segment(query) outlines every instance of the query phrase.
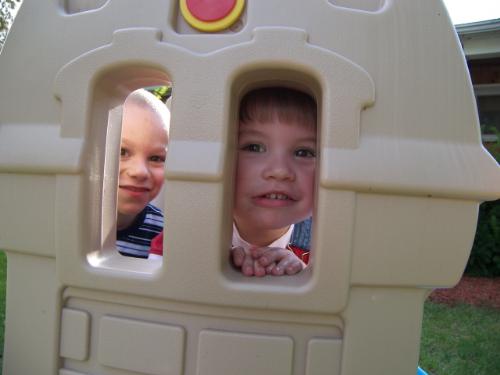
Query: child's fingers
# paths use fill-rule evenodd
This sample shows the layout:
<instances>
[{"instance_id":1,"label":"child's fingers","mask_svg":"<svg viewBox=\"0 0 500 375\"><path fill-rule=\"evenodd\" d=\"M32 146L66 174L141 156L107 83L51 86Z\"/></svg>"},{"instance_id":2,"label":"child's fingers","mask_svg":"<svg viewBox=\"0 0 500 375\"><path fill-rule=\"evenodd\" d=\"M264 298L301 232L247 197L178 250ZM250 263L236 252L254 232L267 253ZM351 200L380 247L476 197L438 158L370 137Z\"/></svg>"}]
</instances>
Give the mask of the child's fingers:
<instances>
[{"instance_id":1,"label":"child's fingers","mask_svg":"<svg viewBox=\"0 0 500 375\"><path fill-rule=\"evenodd\" d=\"M288 255L280 260L272 272L273 275L278 276L285 275L283 274L291 275L295 274L301 271L305 266L303 262L292 253L289 253Z\"/></svg>"},{"instance_id":2,"label":"child's fingers","mask_svg":"<svg viewBox=\"0 0 500 375\"><path fill-rule=\"evenodd\" d=\"M249 254L241 247L233 247L230 254L232 262L236 267L240 268L242 273L246 276L254 276L254 261L250 254Z\"/></svg>"},{"instance_id":3,"label":"child's fingers","mask_svg":"<svg viewBox=\"0 0 500 375\"><path fill-rule=\"evenodd\" d=\"M247 257L251 257L254 261L253 265L254 265L253 271L255 276L274 275L274 276L291 275L298 273L306 266L294 253L287 249L274 247L273 248L267 247L262 247L260 248L251 248Z\"/></svg>"},{"instance_id":4,"label":"child's fingers","mask_svg":"<svg viewBox=\"0 0 500 375\"><path fill-rule=\"evenodd\" d=\"M258 260L253 260L254 268L254 275L258 277L262 277L266 275L266 268L261 265Z\"/></svg>"},{"instance_id":5,"label":"child's fingers","mask_svg":"<svg viewBox=\"0 0 500 375\"><path fill-rule=\"evenodd\" d=\"M245 257L245 253L243 248L241 247L235 247L231 249L231 257L233 262L235 266L240 267L243 265L243 261Z\"/></svg>"},{"instance_id":6,"label":"child's fingers","mask_svg":"<svg viewBox=\"0 0 500 375\"><path fill-rule=\"evenodd\" d=\"M290 250L282 248L276 247L254 247L249 249L249 252L254 259L257 259L268 254L277 252L282 255L286 254L290 252Z\"/></svg>"},{"instance_id":7,"label":"child's fingers","mask_svg":"<svg viewBox=\"0 0 500 375\"><path fill-rule=\"evenodd\" d=\"M258 260L259 264L266 267L274 263L280 262L284 258L285 258L289 255L290 251L286 249L278 248L259 248L254 251L252 250L251 254L254 259Z\"/></svg>"},{"instance_id":8,"label":"child's fingers","mask_svg":"<svg viewBox=\"0 0 500 375\"><path fill-rule=\"evenodd\" d=\"M249 252L254 259L256 259L260 258L263 254L271 249L275 249L274 248L264 247L253 247L249 249Z\"/></svg>"},{"instance_id":9,"label":"child's fingers","mask_svg":"<svg viewBox=\"0 0 500 375\"><path fill-rule=\"evenodd\" d=\"M272 263L266 267L266 274L268 275L272 275L272 272L276 265L275 263Z\"/></svg>"},{"instance_id":10,"label":"child's fingers","mask_svg":"<svg viewBox=\"0 0 500 375\"><path fill-rule=\"evenodd\" d=\"M253 276L254 274L254 259L249 255L245 255L241 268L242 272L245 276Z\"/></svg>"},{"instance_id":11,"label":"child's fingers","mask_svg":"<svg viewBox=\"0 0 500 375\"><path fill-rule=\"evenodd\" d=\"M305 264L299 260L298 261L294 261L292 262L288 265L284 267L285 272L287 275L291 275L295 274L299 272L303 269L305 268Z\"/></svg>"}]
</instances>

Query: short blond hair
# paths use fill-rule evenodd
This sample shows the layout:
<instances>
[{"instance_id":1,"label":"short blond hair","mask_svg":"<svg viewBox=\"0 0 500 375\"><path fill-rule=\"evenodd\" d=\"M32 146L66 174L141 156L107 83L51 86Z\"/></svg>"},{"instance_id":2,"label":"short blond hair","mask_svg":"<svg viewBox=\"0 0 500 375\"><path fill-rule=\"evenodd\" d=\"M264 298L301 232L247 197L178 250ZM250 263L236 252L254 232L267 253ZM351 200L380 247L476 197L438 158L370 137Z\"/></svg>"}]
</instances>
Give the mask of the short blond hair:
<instances>
[{"instance_id":1,"label":"short blond hair","mask_svg":"<svg viewBox=\"0 0 500 375\"><path fill-rule=\"evenodd\" d=\"M142 88L140 88L130 93L125 100L124 105L133 104L150 111L155 114L160 121L162 125L165 129L168 136L170 125L170 112L165 103L164 103L154 95L148 91Z\"/></svg>"}]
</instances>

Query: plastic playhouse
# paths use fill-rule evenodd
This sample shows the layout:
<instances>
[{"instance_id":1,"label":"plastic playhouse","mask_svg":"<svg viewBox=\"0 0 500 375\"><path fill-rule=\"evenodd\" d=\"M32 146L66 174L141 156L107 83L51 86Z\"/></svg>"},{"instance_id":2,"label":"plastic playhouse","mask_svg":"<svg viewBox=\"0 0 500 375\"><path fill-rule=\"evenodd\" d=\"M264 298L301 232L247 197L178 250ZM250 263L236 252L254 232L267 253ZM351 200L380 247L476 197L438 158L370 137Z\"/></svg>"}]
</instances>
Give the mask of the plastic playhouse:
<instances>
[{"instance_id":1,"label":"plastic playhouse","mask_svg":"<svg viewBox=\"0 0 500 375\"><path fill-rule=\"evenodd\" d=\"M0 58L0 246L8 256L4 374L113 375L145 374L170 375L272 374L277 375L415 375L418 361L423 303L431 289L456 285L464 269L474 237L479 202L500 198L500 169L482 146L473 92L459 41L441 1L389 0L147 0L24 0ZM295 277L245 278L229 266L236 122L239 100L248 90L265 85L284 85L307 91L316 99L319 111L320 156L313 233L312 265ZM162 207L166 215L164 263L121 257L114 247L117 166L122 102L134 88L173 83L171 134Z\"/></svg>"}]
</instances>

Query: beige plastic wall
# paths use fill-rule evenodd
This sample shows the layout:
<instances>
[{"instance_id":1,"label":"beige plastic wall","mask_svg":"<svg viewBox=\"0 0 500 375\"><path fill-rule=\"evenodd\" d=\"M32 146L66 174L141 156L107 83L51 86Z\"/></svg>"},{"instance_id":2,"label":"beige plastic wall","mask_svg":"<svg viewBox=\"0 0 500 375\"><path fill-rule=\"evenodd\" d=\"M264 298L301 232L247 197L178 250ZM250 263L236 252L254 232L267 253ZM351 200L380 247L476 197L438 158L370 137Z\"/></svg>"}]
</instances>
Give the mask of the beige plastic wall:
<instances>
[{"instance_id":1,"label":"beige plastic wall","mask_svg":"<svg viewBox=\"0 0 500 375\"><path fill-rule=\"evenodd\" d=\"M414 375L417 367L423 303L431 288L454 286L463 272L473 240L479 202L500 198L500 173L498 165L482 146L471 84L458 40L441 1L389 0L247 0L240 20L227 31L212 34L195 31L183 20L177 1L159 0L24 0L0 60L0 246L8 256L7 307L3 374L72 374L176 374ZM245 278L228 266L236 111L242 94L253 87L270 83L304 88L316 97L320 111L321 154L311 267L295 277ZM173 81L172 126L164 197L167 220L164 263L120 257L113 247L114 196L121 103L131 89Z\"/></svg>"}]
</instances>

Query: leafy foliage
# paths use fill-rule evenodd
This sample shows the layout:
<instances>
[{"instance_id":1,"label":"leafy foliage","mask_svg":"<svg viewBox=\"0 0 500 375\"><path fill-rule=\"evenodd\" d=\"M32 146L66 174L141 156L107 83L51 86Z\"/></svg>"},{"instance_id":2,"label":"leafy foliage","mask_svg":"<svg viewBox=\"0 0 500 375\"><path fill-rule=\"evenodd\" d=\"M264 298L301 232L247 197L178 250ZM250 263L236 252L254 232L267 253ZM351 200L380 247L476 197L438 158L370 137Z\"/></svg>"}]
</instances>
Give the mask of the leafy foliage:
<instances>
[{"instance_id":1,"label":"leafy foliage","mask_svg":"<svg viewBox=\"0 0 500 375\"><path fill-rule=\"evenodd\" d=\"M485 202L480 206L478 223L476 235L470 257L465 271L468 275L493 277L500 276L500 200L490 202Z\"/></svg>"},{"instance_id":2,"label":"leafy foliage","mask_svg":"<svg viewBox=\"0 0 500 375\"><path fill-rule=\"evenodd\" d=\"M471 253L466 269L466 274L476 276L485 276L489 277L500 276L500 200L482 203L480 207L476 235ZM497 129L493 129L493 133L497 134L497 142L487 145L487 148L498 162L500 159L500 135Z\"/></svg>"},{"instance_id":3,"label":"leafy foliage","mask_svg":"<svg viewBox=\"0 0 500 375\"><path fill-rule=\"evenodd\" d=\"M147 90L151 92L153 94L159 99L165 103L168 98L172 95L172 86L151 86L153 87L148 87Z\"/></svg>"},{"instance_id":4,"label":"leafy foliage","mask_svg":"<svg viewBox=\"0 0 500 375\"><path fill-rule=\"evenodd\" d=\"M1 50L6 39L9 30L13 20L13 12L21 2L21 0L0 0L0 50Z\"/></svg>"}]
</instances>

